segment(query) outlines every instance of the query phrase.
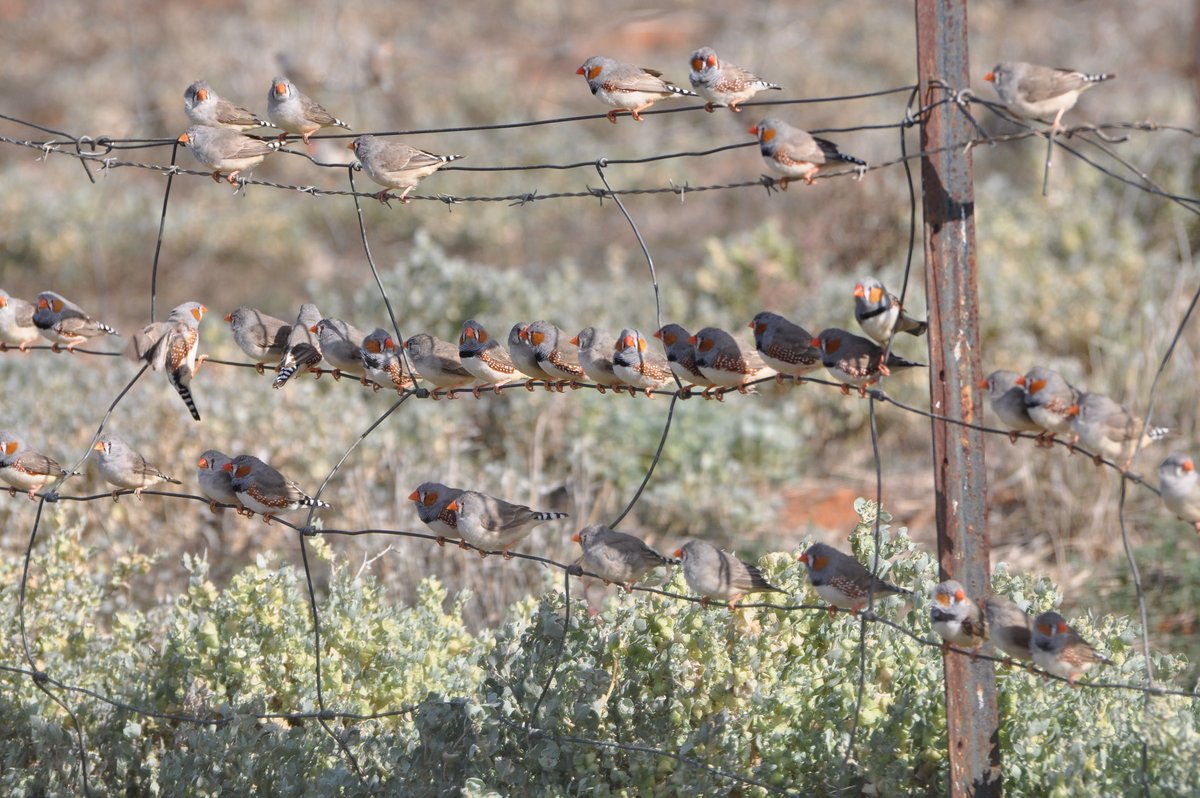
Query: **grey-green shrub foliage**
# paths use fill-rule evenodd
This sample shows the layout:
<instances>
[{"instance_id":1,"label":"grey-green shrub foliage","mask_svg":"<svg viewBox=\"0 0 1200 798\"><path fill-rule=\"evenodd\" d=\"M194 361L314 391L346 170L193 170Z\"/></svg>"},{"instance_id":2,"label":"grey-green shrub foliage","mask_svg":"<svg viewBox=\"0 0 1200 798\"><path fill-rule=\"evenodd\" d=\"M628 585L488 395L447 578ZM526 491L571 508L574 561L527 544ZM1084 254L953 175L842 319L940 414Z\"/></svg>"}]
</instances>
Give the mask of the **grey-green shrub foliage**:
<instances>
[{"instance_id":1,"label":"grey-green shrub foliage","mask_svg":"<svg viewBox=\"0 0 1200 798\"><path fill-rule=\"evenodd\" d=\"M866 624L866 671L856 744L844 778L838 769L854 718L860 622L812 610L728 610L642 593L618 593L596 619L586 614L572 578L572 609L564 649L561 574L546 577L550 591L511 606L506 623L492 634L471 634L461 620L464 597L451 601L434 578L421 583L412 606L395 606L368 573L353 573L318 536L307 541L319 576L324 700L335 711L361 714L410 709L391 718L327 723L354 756L361 777L316 720L256 719L247 715L316 711L311 619L303 573L261 556L220 591L207 579L205 560L186 557L179 595L146 613L130 608L129 595L144 573L167 566L135 552L98 573L77 528L66 527L35 548L25 613L32 656L53 678L156 712L204 715L225 722L203 725L139 715L72 692L51 689L73 708L84 731L91 785L97 794L166 795L755 795L766 791L725 778L727 772L802 794L825 794L842 784L858 795L940 795L946 791L947 771L942 667L938 651L882 624ZM1014 796L1123 795L1139 791L1141 743L1146 742L1151 795L1195 795L1200 788L1200 702L1179 697L1155 697L1144 706L1139 692L1069 687L1003 668L999 674L1002 751L1006 792ZM81 790L74 732L64 712L25 677L0 671L0 792L15 796L72 794ZM877 612L928 639L924 598L937 579L936 562L882 516L881 550L888 578L917 591L914 603L885 599ZM1123 617L1075 619L1076 627L1118 663L1096 676L1104 681L1139 683L1145 674L1133 624ZM0 563L1 662L24 664L17 615L21 561ZM759 560L766 574L797 603L813 599L795 552L776 552ZM1035 613L1058 603L1054 585L1011 574L1001 565L995 586ZM875 506L861 498L855 505L862 521L850 538L857 557L870 560ZM1168 655L1154 655L1159 682L1170 683L1185 663ZM690 760L595 745L588 740L658 748ZM539 697L543 700L532 733L527 726ZM546 695L541 690L556 661L559 667ZM687 592L678 573L667 589Z\"/></svg>"}]
</instances>

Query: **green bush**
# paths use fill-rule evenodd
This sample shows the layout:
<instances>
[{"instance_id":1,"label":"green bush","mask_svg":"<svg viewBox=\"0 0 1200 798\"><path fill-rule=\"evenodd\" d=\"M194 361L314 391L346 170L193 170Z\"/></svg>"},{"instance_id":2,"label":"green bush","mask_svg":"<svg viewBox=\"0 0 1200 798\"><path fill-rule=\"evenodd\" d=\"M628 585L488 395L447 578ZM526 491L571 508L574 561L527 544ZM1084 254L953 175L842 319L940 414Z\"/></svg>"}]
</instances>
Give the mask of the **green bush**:
<instances>
[{"instance_id":1,"label":"green bush","mask_svg":"<svg viewBox=\"0 0 1200 798\"><path fill-rule=\"evenodd\" d=\"M462 622L465 594L450 602L435 579L424 580L411 607L397 608L365 568L354 573L318 536L307 541L319 588L324 696L337 713L405 712L372 720L325 719L335 741L314 718L253 718L318 711L311 617L303 572L262 555L220 591L209 581L204 558L185 558L187 581L177 596L144 613L129 608L130 596L161 562L134 552L99 574L76 526L47 537L34 551L25 614L32 657L51 677L153 712L211 718L209 725L148 716L50 687L72 708L83 728L90 781L97 794L535 795L764 794L765 790L728 779L722 771L785 789L826 793L841 785L858 795L942 795L947 775L942 667L938 650L883 624L866 624L866 675L856 743L845 775L838 772L855 714L860 622L844 614L759 608L737 612L645 593L617 593L594 619L584 612L576 580L564 650L561 572L547 573L545 594L511 605L506 622L492 634L471 634ZM1013 796L1131 794L1139 789L1141 742L1146 741L1152 795L1186 795L1200 790L1200 703L1184 697L1151 698L1123 690L1074 688L1018 670L999 674L1002 751L1006 791ZM22 675L0 673L0 787L6 795L62 794L80 791L76 741L65 713ZM887 577L917 591L916 601L883 600L878 614L929 639L923 596L937 580L937 563L884 515L881 531ZM1098 675L1101 680L1137 684L1145 678L1136 629L1127 618L1078 618L1077 628L1118 663ZM23 663L17 612L21 562L0 564L0 606L5 664ZM1036 613L1059 602L1054 585L1011 574L1002 565L995 574L996 587ZM797 602L812 600L803 567L791 551L762 557L761 568ZM852 547L864 561L872 551L873 502L859 499ZM1177 657L1154 655L1159 683L1170 684L1185 666ZM595 744L590 740L659 749L686 759ZM687 593L679 573L666 589Z\"/></svg>"}]
</instances>

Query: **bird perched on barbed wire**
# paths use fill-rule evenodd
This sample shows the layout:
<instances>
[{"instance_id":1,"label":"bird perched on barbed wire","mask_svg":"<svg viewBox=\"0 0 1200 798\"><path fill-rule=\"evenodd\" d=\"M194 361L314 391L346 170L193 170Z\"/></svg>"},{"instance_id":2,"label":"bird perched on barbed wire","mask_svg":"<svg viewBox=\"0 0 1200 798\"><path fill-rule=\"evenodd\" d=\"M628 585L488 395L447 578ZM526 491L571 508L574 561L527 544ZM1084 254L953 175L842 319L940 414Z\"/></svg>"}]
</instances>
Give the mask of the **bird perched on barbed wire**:
<instances>
[{"instance_id":1,"label":"bird perched on barbed wire","mask_svg":"<svg viewBox=\"0 0 1200 798\"><path fill-rule=\"evenodd\" d=\"M106 481L117 488L111 493L115 502L118 498L120 489L131 489L139 499L144 489L163 482L174 484L182 484L182 482L169 476L148 461L143 455L122 439L108 433L100 435L93 447L96 452L100 473Z\"/></svg>"},{"instance_id":2,"label":"bird perched on barbed wire","mask_svg":"<svg viewBox=\"0 0 1200 798\"><path fill-rule=\"evenodd\" d=\"M782 374L797 378L823 367L820 349L812 345L813 335L804 328L775 313L763 311L755 315L748 326L753 329L756 349L764 362L777 372L777 381L782 381Z\"/></svg>"},{"instance_id":3,"label":"bird perched on barbed wire","mask_svg":"<svg viewBox=\"0 0 1200 798\"><path fill-rule=\"evenodd\" d=\"M1132 414L1124 407L1106 395L1089 392L1080 395L1070 412L1070 421L1073 433L1084 447L1094 453L1093 458L1097 465L1102 465L1105 457L1116 463L1122 472L1128 471L1135 449L1163 439L1171 433L1168 427L1150 426L1142 419Z\"/></svg>"},{"instance_id":4,"label":"bird perched on barbed wire","mask_svg":"<svg viewBox=\"0 0 1200 798\"><path fill-rule=\"evenodd\" d=\"M510 548L528 535L538 524L569 517L565 512L535 511L526 506L514 504L474 491L466 490L447 505L447 509L457 514L457 530L463 541L476 548L482 558L491 551L499 549L506 558L511 558Z\"/></svg>"},{"instance_id":5,"label":"bird perched on barbed wire","mask_svg":"<svg viewBox=\"0 0 1200 798\"><path fill-rule=\"evenodd\" d=\"M667 385L673 381L670 364L662 353L648 347L647 341L638 330L626 328L621 331L614 344L613 366L615 375L624 383L629 386L630 395L635 396L638 389L644 390L646 397L653 398L652 392Z\"/></svg>"},{"instance_id":6,"label":"bird perched on barbed wire","mask_svg":"<svg viewBox=\"0 0 1200 798\"><path fill-rule=\"evenodd\" d=\"M1073 436L1072 411L1081 393L1067 382L1059 373L1045 367L1035 367L1017 381L1023 387L1025 404L1028 415L1041 430L1037 438L1037 446L1052 447L1056 435Z\"/></svg>"},{"instance_id":7,"label":"bird perched on barbed wire","mask_svg":"<svg viewBox=\"0 0 1200 798\"><path fill-rule=\"evenodd\" d=\"M508 351L497 341L492 339L483 325L473 319L469 319L462 324L459 342L459 357L463 367L481 383L472 388L475 398L480 398L480 388L491 385L495 394L500 395L502 385L518 377L517 370Z\"/></svg>"},{"instance_id":8,"label":"bird perched on barbed wire","mask_svg":"<svg viewBox=\"0 0 1200 798\"><path fill-rule=\"evenodd\" d=\"M715 396L712 392L720 386L706 377L697 366L695 346L691 342L692 335L681 325L672 323L662 326L653 336L663 342L669 367L681 384L680 394L685 397L692 386L703 388L701 395L706 399L716 399L723 402L723 395L718 392Z\"/></svg>"},{"instance_id":9,"label":"bird perched on barbed wire","mask_svg":"<svg viewBox=\"0 0 1200 798\"><path fill-rule=\"evenodd\" d=\"M887 582L874 575L863 565L854 558L824 543L814 543L799 556L799 560L805 565L811 582L818 595L831 606L831 615L835 608L849 609L854 615L867 605L869 592L873 594L877 600L894 594L911 595L910 591Z\"/></svg>"},{"instance_id":10,"label":"bird perched on barbed wire","mask_svg":"<svg viewBox=\"0 0 1200 798\"><path fill-rule=\"evenodd\" d=\"M387 189L397 189L402 191L397 198L403 205L408 203L408 195L425 178L452 162L467 156L461 155L439 155L396 142L392 142L370 135L363 135L352 141L349 145L364 170L371 179L386 188L376 194L376 199L385 204L392 198Z\"/></svg>"},{"instance_id":11,"label":"bird perched on barbed wire","mask_svg":"<svg viewBox=\"0 0 1200 798\"><path fill-rule=\"evenodd\" d=\"M1111 660L1102 655L1073 629L1058 612L1048 611L1037 616L1033 623L1031 652L1034 665L1051 674L1063 678L1074 688L1077 678L1097 663L1114 664Z\"/></svg>"},{"instance_id":12,"label":"bird perched on barbed wire","mask_svg":"<svg viewBox=\"0 0 1200 798\"><path fill-rule=\"evenodd\" d=\"M322 316L316 305L311 303L305 303L301 307L289 334L287 344L277 367L278 374L273 382L272 387L278 389L283 387L298 369L305 368L319 374L318 367L323 358L318 334L312 331L314 326L321 320Z\"/></svg>"},{"instance_id":13,"label":"bird perched on barbed wire","mask_svg":"<svg viewBox=\"0 0 1200 798\"><path fill-rule=\"evenodd\" d=\"M322 319L309 330L317 334L322 356L333 368L331 375L336 382L344 372L357 376L363 373L362 354L362 343L366 336L362 331L342 319L328 317Z\"/></svg>"},{"instance_id":14,"label":"bird perched on barbed wire","mask_svg":"<svg viewBox=\"0 0 1200 798\"><path fill-rule=\"evenodd\" d=\"M669 566L675 563L649 546L639 537L614 530L603 524L592 524L573 534L572 540L580 544L583 552L583 567L607 582L622 584L628 593L649 571L661 566L668 566L664 580L669 579Z\"/></svg>"},{"instance_id":15,"label":"bird perched on barbed wire","mask_svg":"<svg viewBox=\"0 0 1200 798\"><path fill-rule=\"evenodd\" d=\"M3 430L0 434L0 480L9 485L10 494L14 495L17 490L26 491L30 500L36 500L37 491L56 482L61 478L77 474L77 472L67 473L54 459L43 453L27 446L13 433Z\"/></svg>"},{"instance_id":16,"label":"bird perched on barbed wire","mask_svg":"<svg viewBox=\"0 0 1200 798\"><path fill-rule=\"evenodd\" d=\"M580 365L587 376L596 385L598 392L603 394L608 387L617 388L623 384L614 371L613 362L615 339L611 333L592 326L587 326L571 339L571 343L579 348L578 356Z\"/></svg>"},{"instance_id":17,"label":"bird perched on barbed wire","mask_svg":"<svg viewBox=\"0 0 1200 798\"><path fill-rule=\"evenodd\" d=\"M995 370L976 386L981 390L985 390L993 412L1008 429L1008 438L1014 445L1021 431L1042 433L1042 428L1031 418L1025 404L1025 394L1022 375L1010 370Z\"/></svg>"},{"instance_id":18,"label":"bird perched on barbed wire","mask_svg":"<svg viewBox=\"0 0 1200 798\"><path fill-rule=\"evenodd\" d=\"M209 508L214 515L222 511L221 504L234 506L239 514L245 512L232 487L232 472L223 467L232 461L229 456L215 449L211 449L204 452L197 461L197 479L202 493L210 499Z\"/></svg>"},{"instance_id":19,"label":"bird perched on barbed wire","mask_svg":"<svg viewBox=\"0 0 1200 798\"><path fill-rule=\"evenodd\" d=\"M23 352L28 351L28 347L40 339L41 335L33 321L34 307L31 303L12 296L0 288L0 351L4 351L10 346L16 346Z\"/></svg>"},{"instance_id":20,"label":"bird perched on barbed wire","mask_svg":"<svg viewBox=\"0 0 1200 798\"><path fill-rule=\"evenodd\" d=\"M791 179L801 179L808 185L812 185L818 172L827 164L838 162L848 163L864 169L868 166L865 161L841 152L836 144L831 141L816 137L777 118L765 118L747 130L757 136L762 157L769 167L785 175L780 181L780 188L785 191Z\"/></svg>"},{"instance_id":21,"label":"bird perched on barbed wire","mask_svg":"<svg viewBox=\"0 0 1200 798\"><path fill-rule=\"evenodd\" d=\"M906 332L914 336L922 336L927 331L927 323L913 319L905 312L898 297L888 291L878 279L868 275L854 286L855 308L855 316L860 326L872 339L881 344L886 344L894 333Z\"/></svg>"},{"instance_id":22,"label":"bird perched on barbed wire","mask_svg":"<svg viewBox=\"0 0 1200 798\"><path fill-rule=\"evenodd\" d=\"M1200 476L1191 457L1182 453L1174 453L1165 459L1158 468L1160 494L1166 507L1180 519L1192 524L1200 533Z\"/></svg>"},{"instance_id":23,"label":"bird perched on barbed wire","mask_svg":"<svg viewBox=\"0 0 1200 798\"><path fill-rule=\"evenodd\" d=\"M350 130L350 125L332 116L326 109L298 90L287 77L278 76L273 79L268 95L268 117L274 126L284 131L280 138L281 143L289 133L301 136L305 144L309 144L309 138L312 134L325 127L339 127Z\"/></svg>"},{"instance_id":24,"label":"bird perched on barbed wire","mask_svg":"<svg viewBox=\"0 0 1200 798\"><path fill-rule=\"evenodd\" d=\"M620 110L629 111L635 121L642 121L641 113L662 99L683 96L697 96L695 92L676 86L662 79L660 71L640 67L603 56L594 56L589 58L576 70L576 74L584 76L593 95L606 104L615 107L607 115L608 120L615 124Z\"/></svg>"},{"instance_id":25,"label":"bird perched on barbed wire","mask_svg":"<svg viewBox=\"0 0 1200 798\"><path fill-rule=\"evenodd\" d=\"M674 552L674 556L681 561L685 580L691 590L702 597L701 604L707 606L711 599L727 601L730 610L735 610L742 595L752 592L786 592L768 582L757 566L743 561L735 556L701 540L692 539Z\"/></svg>"},{"instance_id":26,"label":"bird perched on barbed wire","mask_svg":"<svg viewBox=\"0 0 1200 798\"><path fill-rule=\"evenodd\" d=\"M976 649L981 646L987 637L987 629L984 615L980 608L966 593L962 584L954 580L946 580L935 586L929 611L932 629L944 640L943 650L952 645Z\"/></svg>"},{"instance_id":27,"label":"bird perched on barbed wire","mask_svg":"<svg viewBox=\"0 0 1200 798\"><path fill-rule=\"evenodd\" d=\"M464 368L458 354L458 346L425 333L420 333L412 336L403 343L403 347L419 377L434 386L430 396L435 400L439 399L439 390L446 390L450 399L456 399L457 395L453 390L470 385L474 378L472 374Z\"/></svg>"},{"instance_id":28,"label":"bird perched on barbed wire","mask_svg":"<svg viewBox=\"0 0 1200 798\"><path fill-rule=\"evenodd\" d=\"M408 498L415 504L419 519L437 535L436 541L439 546L443 545L446 538L459 538L457 512L448 509L449 504L463 494L463 490L435 482L423 482L417 486Z\"/></svg>"},{"instance_id":29,"label":"bird perched on barbed wire","mask_svg":"<svg viewBox=\"0 0 1200 798\"><path fill-rule=\"evenodd\" d=\"M263 522L268 524L279 514L303 508L330 508L328 503L308 496L297 483L263 461L253 456L243 454L224 465L223 469L231 475L231 486L237 498L247 511L247 516L257 512L261 514Z\"/></svg>"},{"instance_id":30,"label":"bird perched on barbed wire","mask_svg":"<svg viewBox=\"0 0 1200 798\"><path fill-rule=\"evenodd\" d=\"M578 346L570 342L564 331L549 321L538 320L531 323L523 333L533 350L539 367L554 379L556 388L559 393L563 392L566 385L580 381L584 378L585 374L579 362Z\"/></svg>"},{"instance_id":31,"label":"bird perched on barbed wire","mask_svg":"<svg viewBox=\"0 0 1200 798\"><path fill-rule=\"evenodd\" d=\"M692 87L705 101L705 110L711 113L717 106L729 107L731 111L737 113L741 111L739 105L755 96L758 92L766 90L781 90L781 86L765 81L742 67L720 59L711 47L703 47L694 51L690 59L691 70L689 80Z\"/></svg>"},{"instance_id":32,"label":"bird perched on barbed wire","mask_svg":"<svg viewBox=\"0 0 1200 798\"><path fill-rule=\"evenodd\" d=\"M1011 658L1025 661L1032 660L1031 643L1032 620L1028 614L1009 598L992 593L982 601L988 632L988 636L993 645Z\"/></svg>"},{"instance_id":33,"label":"bird perched on barbed wire","mask_svg":"<svg viewBox=\"0 0 1200 798\"><path fill-rule=\"evenodd\" d=\"M94 337L105 335L115 336L120 334L107 324L92 319L81 307L55 292L43 291L36 298L32 321L43 337L51 341L53 351L57 352L61 351L60 346L64 343L68 352L73 352L74 348Z\"/></svg>"},{"instance_id":34,"label":"bird perched on barbed wire","mask_svg":"<svg viewBox=\"0 0 1200 798\"><path fill-rule=\"evenodd\" d=\"M553 377L542 368L537 359L536 353L528 340L528 322L517 322L511 329L507 340L508 350L513 364L518 370L529 378L524 385L527 390L533 391L533 380L544 380L547 391L552 389Z\"/></svg>"},{"instance_id":35,"label":"bird perched on barbed wire","mask_svg":"<svg viewBox=\"0 0 1200 798\"><path fill-rule=\"evenodd\" d=\"M201 421L200 416L190 389L190 382L204 361L204 356L197 357L197 346L199 339L199 325L208 309L201 302L189 301L175 307L164 322L152 322L131 338L128 349L133 358L147 362L153 370L164 372L172 386L183 400L194 420Z\"/></svg>"},{"instance_id":36,"label":"bird perched on barbed wire","mask_svg":"<svg viewBox=\"0 0 1200 798\"><path fill-rule=\"evenodd\" d=\"M230 129L241 132L263 126L267 124L254 113L219 96L206 81L198 80L186 88L184 96L185 100L184 111L193 124Z\"/></svg>"},{"instance_id":37,"label":"bird perched on barbed wire","mask_svg":"<svg viewBox=\"0 0 1200 798\"><path fill-rule=\"evenodd\" d=\"M872 341L837 328L828 328L810 342L821 351L823 363L833 377L843 383L842 392L849 393L850 386L856 387L861 395L865 396L867 387L877 382L881 376L887 376L897 370L926 366L921 363L910 361L889 351L886 365L883 361L883 350Z\"/></svg>"},{"instance_id":38,"label":"bird perched on barbed wire","mask_svg":"<svg viewBox=\"0 0 1200 798\"><path fill-rule=\"evenodd\" d=\"M364 339L361 354L363 366L367 377L378 385L389 384L401 393L415 387L415 383L390 333L382 328L377 328Z\"/></svg>"},{"instance_id":39,"label":"bird perched on barbed wire","mask_svg":"<svg viewBox=\"0 0 1200 798\"><path fill-rule=\"evenodd\" d=\"M747 384L758 379L774 376L776 372L764 363L762 358L756 351L735 338L727 331L714 327L705 327L688 339L695 348L695 363L703 375L723 389L734 389L743 394L750 392Z\"/></svg>"},{"instance_id":40,"label":"bird perched on barbed wire","mask_svg":"<svg viewBox=\"0 0 1200 798\"><path fill-rule=\"evenodd\" d=\"M267 314L255 308L240 306L223 318L230 325L232 334L236 343L247 355L257 361L255 366L258 373L262 374L266 365L265 360L280 358L286 350L292 327L290 323Z\"/></svg>"},{"instance_id":41,"label":"bird perched on barbed wire","mask_svg":"<svg viewBox=\"0 0 1200 798\"><path fill-rule=\"evenodd\" d=\"M198 162L212 170L211 176L214 182L220 182L222 172L228 172L224 179L231 184L235 184L241 172L252 170L263 162L266 156L280 148L279 142L262 140L244 135L232 129L193 124L176 140L187 147Z\"/></svg>"},{"instance_id":42,"label":"bird perched on barbed wire","mask_svg":"<svg viewBox=\"0 0 1200 798\"><path fill-rule=\"evenodd\" d=\"M1022 62L999 62L984 76L985 80L992 83L1002 103L1014 114L1028 118L1038 118L1054 113L1052 129L1059 129L1063 114L1075 105L1081 93L1101 82L1115 78L1115 74L1105 73L1089 74L1073 70L1049 67Z\"/></svg>"}]
</instances>

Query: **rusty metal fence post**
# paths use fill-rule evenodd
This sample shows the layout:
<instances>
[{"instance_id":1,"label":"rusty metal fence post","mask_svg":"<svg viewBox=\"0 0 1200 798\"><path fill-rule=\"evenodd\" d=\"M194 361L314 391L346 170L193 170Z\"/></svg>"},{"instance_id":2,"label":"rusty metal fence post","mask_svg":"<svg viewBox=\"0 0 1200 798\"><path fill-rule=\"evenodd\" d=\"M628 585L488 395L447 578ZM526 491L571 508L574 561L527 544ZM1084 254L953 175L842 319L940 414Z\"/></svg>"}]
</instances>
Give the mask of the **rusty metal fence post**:
<instances>
[{"instance_id":1,"label":"rusty metal fence post","mask_svg":"<svg viewBox=\"0 0 1200 798\"><path fill-rule=\"evenodd\" d=\"M922 152L922 186L929 328L931 406L934 413L973 423L982 413L981 395L975 386L982 377L979 348L979 311L977 290L972 157L963 145L975 132L970 122L954 102L939 104L923 117L920 140ZM983 432L934 420L932 430L939 560L943 577L958 579L974 597L990 592L989 545L986 524L986 484ZM949 655L944 660L951 796L998 796L1002 794L994 663ZM967 0L916 0L918 78L922 107L947 97L947 90L969 87Z\"/></svg>"}]
</instances>

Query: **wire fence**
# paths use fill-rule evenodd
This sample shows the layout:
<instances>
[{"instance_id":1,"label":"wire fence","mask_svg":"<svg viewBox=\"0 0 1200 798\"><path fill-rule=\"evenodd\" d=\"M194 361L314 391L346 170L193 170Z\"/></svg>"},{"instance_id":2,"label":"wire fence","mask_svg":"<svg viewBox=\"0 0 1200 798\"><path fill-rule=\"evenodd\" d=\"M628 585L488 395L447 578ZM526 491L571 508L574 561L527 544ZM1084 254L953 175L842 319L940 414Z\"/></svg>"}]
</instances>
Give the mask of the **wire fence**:
<instances>
[{"instance_id":1,"label":"wire fence","mask_svg":"<svg viewBox=\"0 0 1200 798\"><path fill-rule=\"evenodd\" d=\"M324 690L321 614L307 542L312 535L396 538L441 543L437 535L397 528L341 528L314 524L316 507L301 524L277 517L274 522L296 531L311 611L316 712L241 713L227 710L194 714L161 712L61 680L36 665L25 617L26 590L35 561L33 554L46 504L113 500L134 490L78 495L61 492L62 482L36 493L37 509L25 553L19 595L20 638L26 664L0 663L0 671L18 676L53 700L71 718L79 754L80 781L85 794L92 794L87 757L87 733L67 697L103 703L129 714L219 728L241 717L292 721L316 720L336 743L349 766L365 780L351 744L330 725L409 715L416 707L406 706L368 714L341 712ZM810 103L836 103L906 94L909 98L897 121L839 128L835 131L892 130L899 136L897 157L854 170L823 172L817 179L854 179L873 171L904 168L910 197L909 245L900 297L907 295L916 237L916 193L909 164L931 153L907 151L906 133L936 107L948 105L971 118L976 135L953 146L960 148L1001 145L1047 135L1039 128L1008 116L1001 107L946 86L934 105L914 109L915 85L853 95L743 104L743 108ZM663 325L660 286L650 246L621 198L636 195L675 195L683 202L689 194L779 187L774 177L711 185L613 186L608 167L687 158L704 158L757 144L751 142L695 151L666 152L637 159L597 159L562 163L449 166L446 171L480 172L594 169L603 187L543 194L536 191L498 196L412 194L409 199L450 205L502 201L516 208L532 202L586 198L613 201L627 222L646 260L659 328ZM78 136L1 114L0 118L50 136L39 140L0 136L0 143L41 152L40 158L76 158L92 181L121 169L147 170L167 176L151 281L150 318L155 319L159 262L173 179L208 178L210 173L176 165L177 143L171 139ZM674 760L680 767L701 769L730 783L777 794L797 793L675 751L646 744L559 734L539 726L539 713L554 684L572 622L571 580L595 576L577 565L515 550L504 557L562 571L565 614L561 643L532 711L522 727L501 716L498 722L559 744L618 750L641 756ZM1169 192L1107 145L1136 133L1199 136L1195 130L1146 121L1081 126L1064 130L1051 139L1053 147L1120 183L1200 215L1200 199ZM1124 465L1056 440L1114 470L1122 480L1118 509L1123 543L1137 597L1147 678L1141 684L1079 680L1079 688L1122 691L1146 697L1173 696L1197 700L1197 693L1156 684L1152 668L1144 591L1128 537L1125 510L1128 482L1157 495L1157 489ZM875 613L873 592L866 609L856 614L860 624L856 708L835 783L844 786L856 748L868 653L866 630L870 624L938 653L1016 664L1007 658L990 656L935 641L927 629L912 629ZM304 152L280 150L324 168L347 169L348 189L330 189L238 177L237 191L251 187L304 193L316 197L351 197L355 205L364 254L398 340L404 340L396 314L373 257L361 202L377 195L356 189L353 166L320 163ZM896 400L878 385L844 402L868 401L877 507L882 507L884 485L876 419L879 412L894 412L974 429L994 436L1011 436L1010 431L950 417ZM646 395L668 398L658 446L640 484L611 526L616 527L638 503L669 441L677 403L697 395L676 381L676 388L650 391ZM438 399L422 387L399 391L396 400L363 430L332 467L313 497L320 498L358 447L389 417L413 399ZM378 136L491 130L571 124L605 118L603 113L491 125L378 132ZM1158 383L1200 299L1199 287L1161 360L1146 399L1144 418L1151 420ZM757 602L739 606L782 613L848 612L821 604ZM146 489L138 495L207 507L209 498L185 492ZM980 108L1018 127L1016 132L989 135L972 114ZM147 371L144 366L112 400L91 441L97 442L112 412ZM172 146L170 164L122 159L122 153L158 150ZM475 399L484 402L549 382L507 383ZM633 590L680 602L701 602L701 598L638 585ZM784 381L844 390L840 383L810 376ZM744 396L734 391L720 397L727 412L735 413ZM222 368L255 368L255 364L209 358L206 363ZM105 358L120 354L79 347L74 356ZM881 528L877 514L874 533L875 562L880 562ZM696 113L704 106L687 106L645 113ZM343 390L392 388L344 381ZM571 389L603 392L602 386L578 382ZM52 347L40 345L28 348L36 357L46 357ZM1143 787L1149 784L1143 739ZM450 398L472 391L471 387L449 390ZM1044 679L1067 681L1061 677L1037 670ZM80 468L90 449L67 472ZM337 134L318 138L352 138L357 135ZM1033 440L1033 432L1014 436Z\"/></svg>"}]
</instances>

